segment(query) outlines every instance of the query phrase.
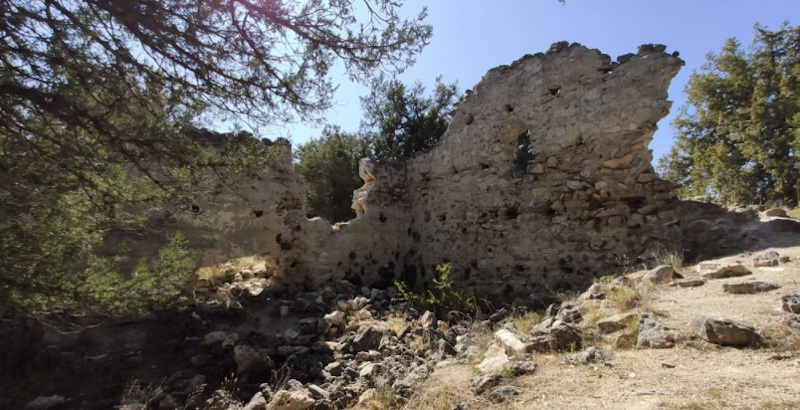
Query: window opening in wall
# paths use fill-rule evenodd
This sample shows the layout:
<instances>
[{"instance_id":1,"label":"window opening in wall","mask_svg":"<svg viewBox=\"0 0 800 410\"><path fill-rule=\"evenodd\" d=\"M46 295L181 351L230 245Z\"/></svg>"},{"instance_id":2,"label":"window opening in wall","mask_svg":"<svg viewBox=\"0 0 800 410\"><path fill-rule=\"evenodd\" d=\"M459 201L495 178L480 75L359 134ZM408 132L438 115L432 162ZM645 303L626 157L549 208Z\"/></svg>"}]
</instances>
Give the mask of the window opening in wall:
<instances>
[{"instance_id":1,"label":"window opening in wall","mask_svg":"<svg viewBox=\"0 0 800 410\"><path fill-rule=\"evenodd\" d=\"M514 168L513 173L515 177L521 177L528 172L527 171L528 162L534 158L534 153L531 141L531 130L526 130L517 136L517 150L516 157L514 161Z\"/></svg>"}]
</instances>

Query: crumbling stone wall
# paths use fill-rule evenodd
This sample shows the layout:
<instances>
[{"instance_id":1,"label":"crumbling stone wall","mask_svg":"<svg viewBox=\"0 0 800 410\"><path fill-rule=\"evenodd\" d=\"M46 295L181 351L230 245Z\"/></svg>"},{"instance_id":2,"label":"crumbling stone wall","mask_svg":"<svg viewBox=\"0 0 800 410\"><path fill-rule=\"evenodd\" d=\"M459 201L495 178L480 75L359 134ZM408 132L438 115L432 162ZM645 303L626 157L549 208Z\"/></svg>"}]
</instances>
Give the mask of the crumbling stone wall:
<instances>
[{"instance_id":1,"label":"crumbling stone wall","mask_svg":"<svg viewBox=\"0 0 800 410\"><path fill-rule=\"evenodd\" d=\"M691 248L693 239L685 235L690 222L710 213L722 217L722 208L690 205L671 198L672 185L657 178L648 146L659 120L667 115L671 104L667 99L668 85L684 62L659 46L643 46L636 52L616 59L577 44L555 43L548 52L525 56L512 64L491 69L463 101L437 146L400 166L361 161L361 175L366 184L354 193L355 220L331 226L322 219L308 220L302 208L303 182L293 170L288 152L283 165L249 187L219 195L200 205L201 211L177 224L192 238L192 230L203 240L204 264L213 263L237 256L260 254L266 256L273 286L312 287L327 280L347 278L366 285L388 284L398 278L414 283L429 281L435 265L452 261L460 282L484 293L508 294L583 285L597 276L618 272L622 266L667 249Z\"/></svg>"},{"instance_id":2,"label":"crumbling stone wall","mask_svg":"<svg viewBox=\"0 0 800 410\"><path fill-rule=\"evenodd\" d=\"M532 289L582 282L609 272L624 259L637 257L660 246L665 236L664 222L673 215L665 207L671 200L671 185L658 179L651 165L653 153L647 148L659 120L668 114L667 88L684 61L663 52L664 47L642 46L637 54L622 56L616 61L601 53L576 44L557 43L545 54L528 55L510 65L491 69L473 91L468 93L438 146L407 164L414 222L412 229L418 235L419 264L426 267L447 260L462 266L464 280L472 286L506 292L515 288Z\"/></svg>"}]
</instances>

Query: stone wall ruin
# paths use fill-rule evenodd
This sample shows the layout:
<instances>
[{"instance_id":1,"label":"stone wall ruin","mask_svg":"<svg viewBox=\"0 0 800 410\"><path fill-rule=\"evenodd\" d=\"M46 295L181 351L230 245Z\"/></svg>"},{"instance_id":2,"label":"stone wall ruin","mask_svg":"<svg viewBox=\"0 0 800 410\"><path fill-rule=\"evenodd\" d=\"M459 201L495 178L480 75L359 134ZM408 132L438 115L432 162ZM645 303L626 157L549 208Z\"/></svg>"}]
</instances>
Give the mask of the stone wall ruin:
<instances>
[{"instance_id":1,"label":"stone wall ruin","mask_svg":"<svg viewBox=\"0 0 800 410\"><path fill-rule=\"evenodd\" d=\"M419 284L429 280L437 263L452 262L459 283L484 293L504 295L584 285L596 277L618 272L628 261L647 258L665 248L691 249L683 231L698 214L722 214L721 208L680 202L671 197L672 186L655 175L648 146L659 120L666 116L671 104L667 99L668 84L685 62L664 52L665 46L645 46L614 61L608 56L578 44L556 43L545 53L528 55L509 65L490 70L473 90L469 91L437 146L403 164L385 165L362 159L361 175L366 184L354 193L353 206L358 215L354 220L332 226L322 219L307 219L302 207L303 185L288 159L284 167L247 188L244 195L223 194L201 205L202 211L177 223L177 229L201 232L204 263L216 263L232 257L264 254L273 286L313 287L325 281L347 278L365 285L387 285L397 279Z\"/></svg>"}]
</instances>

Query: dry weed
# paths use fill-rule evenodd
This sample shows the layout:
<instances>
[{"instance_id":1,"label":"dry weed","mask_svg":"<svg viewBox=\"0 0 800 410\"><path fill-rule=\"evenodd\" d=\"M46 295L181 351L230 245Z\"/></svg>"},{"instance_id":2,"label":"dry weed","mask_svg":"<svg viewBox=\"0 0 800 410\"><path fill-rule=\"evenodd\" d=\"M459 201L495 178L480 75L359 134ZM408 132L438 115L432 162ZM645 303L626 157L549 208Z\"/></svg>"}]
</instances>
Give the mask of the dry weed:
<instances>
[{"instance_id":1,"label":"dry weed","mask_svg":"<svg viewBox=\"0 0 800 410\"><path fill-rule=\"evenodd\" d=\"M635 308L641 305L642 295L637 287L620 284L610 289L607 294L607 299L612 302L622 311L627 311Z\"/></svg>"},{"instance_id":2,"label":"dry weed","mask_svg":"<svg viewBox=\"0 0 800 410\"><path fill-rule=\"evenodd\" d=\"M512 322L517 330L517 335L528 335L535 326L542 320L543 314L540 312L529 312L523 315L513 318Z\"/></svg>"},{"instance_id":3,"label":"dry weed","mask_svg":"<svg viewBox=\"0 0 800 410\"><path fill-rule=\"evenodd\" d=\"M383 384L376 388L370 389L371 391L367 398L354 407L355 410L390 410L398 407L398 398L394 390L388 384Z\"/></svg>"},{"instance_id":4,"label":"dry weed","mask_svg":"<svg viewBox=\"0 0 800 410\"><path fill-rule=\"evenodd\" d=\"M760 330L765 339L766 344L772 351L800 351L800 329L793 328L783 324L774 324L763 328Z\"/></svg>"},{"instance_id":5,"label":"dry weed","mask_svg":"<svg viewBox=\"0 0 800 410\"><path fill-rule=\"evenodd\" d=\"M470 390L454 384L444 382L437 385L427 385L416 391L409 401L403 408L405 410L450 410L460 404L472 399L472 394Z\"/></svg>"}]
</instances>

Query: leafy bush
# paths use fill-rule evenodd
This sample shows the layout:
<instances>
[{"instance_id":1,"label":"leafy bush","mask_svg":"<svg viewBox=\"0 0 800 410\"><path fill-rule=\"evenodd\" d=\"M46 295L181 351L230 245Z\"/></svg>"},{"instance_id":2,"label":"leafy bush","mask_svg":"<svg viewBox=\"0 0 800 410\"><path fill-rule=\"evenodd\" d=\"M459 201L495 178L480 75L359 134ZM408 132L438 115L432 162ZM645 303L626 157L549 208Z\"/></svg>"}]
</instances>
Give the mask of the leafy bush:
<instances>
[{"instance_id":1,"label":"leafy bush","mask_svg":"<svg viewBox=\"0 0 800 410\"><path fill-rule=\"evenodd\" d=\"M408 288L406 284L396 281L395 284L399 293L399 297L395 298L395 301L406 303L410 306L421 309L428 309L435 310L439 309L465 311L474 311L476 304L476 299L474 294L460 290L454 288L451 273L452 267L450 263L447 263L436 266L437 277L433 279L433 287L420 292L416 292Z\"/></svg>"}]
</instances>

